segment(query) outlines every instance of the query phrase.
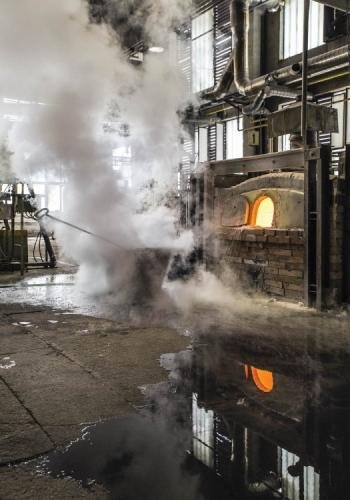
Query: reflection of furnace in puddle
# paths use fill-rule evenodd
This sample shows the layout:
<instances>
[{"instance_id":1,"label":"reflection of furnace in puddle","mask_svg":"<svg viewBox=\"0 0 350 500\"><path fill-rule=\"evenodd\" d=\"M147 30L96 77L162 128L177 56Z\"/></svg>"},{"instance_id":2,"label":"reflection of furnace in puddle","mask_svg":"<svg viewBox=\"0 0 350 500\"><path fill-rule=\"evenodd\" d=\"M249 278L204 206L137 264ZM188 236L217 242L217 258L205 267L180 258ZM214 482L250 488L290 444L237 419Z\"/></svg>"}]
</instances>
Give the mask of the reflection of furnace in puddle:
<instances>
[{"instance_id":1,"label":"reflection of furnace in puddle","mask_svg":"<svg viewBox=\"0 0 350 500\"><path fill-rule=\"evenodd\" d=\"M281 498L311 500L349 499L348 471L350 466L350 353L345 348L339 358L339 346L319 346L306 340L299 348L292 346L288 338L285 343L279 339L276 346L271 338L264 347L264 341L246 345L242 338L205 336L194 347L194 379L192 408L193 428L193 452L196 458L224 480L233 492L239 490L242 499L263 495L263 498ZM271 357L271 351L278 354Z\"/></svg>"},{"instance_id":2,"label":"reflection of furnace in puddle","mask_svg":"<svg viewBox=\"0 0 350 500\"><path fill-rule=\"evenodd\" d=\"M274 339L252 345L237 337L211 335L194 342L193 349L174 355L168 354L161 357L161 365L170 370L169 383L142 387L149 400L139 415L99 423L84 430L81 438L62 452L56 451L40 464L55 476L64 473L80 480L87 486L92 479L102 484L117 498L128 500L151 499L226 500L279 499L326 500L348 500L350 459L350 353L344 349L341 354L330 346L319 347L307 342L297 345L278 340L278 350Z\"/></svg>"}]
</instances>

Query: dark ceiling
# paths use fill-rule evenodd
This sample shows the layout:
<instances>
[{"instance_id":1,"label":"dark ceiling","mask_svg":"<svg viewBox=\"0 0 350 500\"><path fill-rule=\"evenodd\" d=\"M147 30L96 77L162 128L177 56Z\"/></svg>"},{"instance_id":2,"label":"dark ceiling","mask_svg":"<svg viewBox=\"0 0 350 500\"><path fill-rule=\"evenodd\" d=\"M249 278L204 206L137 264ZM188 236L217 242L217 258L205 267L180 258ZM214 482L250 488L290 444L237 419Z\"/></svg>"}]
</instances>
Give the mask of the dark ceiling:
<instances>
[{"instance_id":1,"label":"dark ceiling","mask_svg":"<svg viewBox=\"0 0 350 500\"><path fill-rule=\"evenodd\" d=\"M89 14L91 22L100 23L107 23L114 29L120 41L125 48L130 48L141 41L147 42L143 29L143 20L147 17L148 13L143 0L134 0L126 2L122 2L115 0L87 0L89 7Z\"/></svg>"}]
</instances>

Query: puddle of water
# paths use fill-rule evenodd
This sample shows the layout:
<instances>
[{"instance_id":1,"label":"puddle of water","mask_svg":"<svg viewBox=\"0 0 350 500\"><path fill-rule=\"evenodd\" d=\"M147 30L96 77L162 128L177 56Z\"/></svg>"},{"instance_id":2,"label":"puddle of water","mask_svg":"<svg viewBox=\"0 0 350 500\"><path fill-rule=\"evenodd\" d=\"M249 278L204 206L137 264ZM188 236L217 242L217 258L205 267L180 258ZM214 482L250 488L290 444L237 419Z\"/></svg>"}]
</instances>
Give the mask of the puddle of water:
<instances>
[{"instance_id":1,"label":"puddle of water","mask_svg":"<svg viewBox=\"0 0 350 500\"><path fill-rule=\"evenodd\" d=\"M47 472L56 477L65 477L70 476L80 481L86 487L95 482L102 484L111 492L113 498L128 500L144 499L159 500L166 498L170 500L195 500L202 497L198 493L198 477L185 467L186 457L184 450L189 443L187 432L178 430L171 430L165 421L153 414L114 419L84 428L80 438L61 451L57 451L47 456L37 467L38 472Z\"/></svg>"},{"instance_id":2,"label":"puddle of water","mask_svg":"<svg viewBox=\"0 0 350 500\"><path fill-rule=\"evenodd\" d=\"M16 366L16 362L9 357L2 357L4 358L0 359L0 369L8 370Z\"/></svg>"},{"instance_id":3,"label":"puddle of water","mask_svg":"<svg viewBox=\"0 0 350 500\"><path fill-rule=\"evenodd\" d=\"M32 278L28 278L19 284L6 286L6 290L0 287L0 303L14 304L17 303L33 306L44 305L60 311L65 310L69 310L71 314L81 313L86 314L97 315L101 308L86 294L75 286L75 274L56 274L50 275L39 276Z\"/></svg>"},{"instance_id":4,"label":"puddle of water","mask_svg":"<svg viewBox=\"0 0 350 500\"><path fill-rule=\"evenodd\" d=\"M76 286L74 274L57 274L53 275L46 275L32 278L28 278L18 284L0 286L0 303L13 304L22 304L33 307L44 306L60 312L65 311L64 314L82 314L91 316L115 319L122 321L126 320L131 321L135 324L144 323L155 318L158 323L161 316L164 324L164 313L162 317L158 312L154 312L152 304L142 304L140 297L136 300L127 300L127 298L112 293L101 296L93 296L80 287ZM147 298L147 292L143 295Z\"/></svg>"},{"instance_id":5,"label":"puddle of water","mask_svg":"<svg viewBox=\"0 0 350 500\"><path fill-rule=\"evenodd\" d=\"M333 345L330 338L328 344L318 344L307 339L302 343L270 339L267 351L262 344L249 344L238 337L229 339L215 335L203 337L194 342L192 351L161 356L159 363L169 371L169 382L140 388L147 401L138 414L128 417L114 419L83 428L81 437L66 448L50 454L37 464L40 470L58 477L70 476L81 481L87 487L95 481L104 485L116 499L134 500L142 498L156 500L189 499L242 500L261 499L348 500L350 453L350 351Z\"/></svg>"}]
</instances>

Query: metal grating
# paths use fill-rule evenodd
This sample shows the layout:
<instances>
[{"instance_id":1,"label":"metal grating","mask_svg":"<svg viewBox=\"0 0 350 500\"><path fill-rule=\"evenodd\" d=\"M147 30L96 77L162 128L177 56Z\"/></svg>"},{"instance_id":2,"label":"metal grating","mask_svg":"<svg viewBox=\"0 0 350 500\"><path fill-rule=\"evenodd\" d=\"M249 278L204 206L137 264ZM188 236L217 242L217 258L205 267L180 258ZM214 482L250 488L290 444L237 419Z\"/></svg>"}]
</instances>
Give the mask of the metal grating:
<instances>
[{"instance_id":1,"label":"metal grating","mask_svg":"<svg viewBox=\"0 0 350 500\"><path fill-rule=\"evenodd\" d=\"M232 51L232 41L230 21L230 0L223 0L219 1L211 0L198 0L195 5L193 16L199 15L212 8L214 9L214 79L216 84L218 82L223 72Z\"/></svg>"},{"instance_id":2,"label":"metal grating","mask_svg":"<svg viewBox=\"0 0 350 500\"><path fill-rule=\"evenodd\" d=\"M209 129L208 136L208 160L211 161L215 161L216 159L216 125L210 125L208 131Z\"/></svg>"},{"instance_id":3,"label":"metal grating","mask_svg":"<svg viewBox=\"0 0 350 500\"><path fill-rule=\"evenodd\" d=\"M182 166L182 173L184 176L188 176L192 172L193 158L194 153L193 148L193 141L189 139L185 139L183 143L183 147Z\"/></svg>"},{"instance_id":4,"label":"metal grating","mask_svg":"<svg viewBox=\"0 0 350 500\"><path fill-rule=\"evenodd\" d=\"M178 67L184 76L187 83L186 88L186 93L189 97L192 92L192 78L191 55L191 31L189 26L186 26L181 32L177 34L176 41L176 51L177 63Z\"/></svg>"},{"instance_id":5,"label":"metal grating","mask_svg":"<svg viewBox=\"0 0 350 500\"><path fill-rule=\"evenodd\" d=\"M194 10L193 15L196 16L201 14L210 9L214 7L215 1L216 0L195 0L194 3Z\"/></svg>"}]
</instances>

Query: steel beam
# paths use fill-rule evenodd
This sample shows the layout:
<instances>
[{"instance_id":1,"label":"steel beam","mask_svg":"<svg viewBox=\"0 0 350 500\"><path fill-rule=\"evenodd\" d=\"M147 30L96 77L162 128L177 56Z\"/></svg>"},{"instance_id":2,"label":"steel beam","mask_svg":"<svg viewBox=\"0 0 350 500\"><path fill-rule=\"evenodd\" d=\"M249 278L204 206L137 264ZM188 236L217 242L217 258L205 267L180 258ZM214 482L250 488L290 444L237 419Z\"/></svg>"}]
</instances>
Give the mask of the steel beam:
<instances>
[{"instance_id":1,"label":"steel beam","mask_svg":"<svg viewBox=\"0 0 350 500\"><path fill-rule=\"evenodd\" d=\"M256 173L269 172L283 170L303 170L305 157L303 149L296 149L294 150L253 156L241 158L210 162L205 166L211 168L216 176L224 175ZM313 148L307 151L307 157L315 160L320 157L320 148Z\"/></svg>"}]
</instances>

